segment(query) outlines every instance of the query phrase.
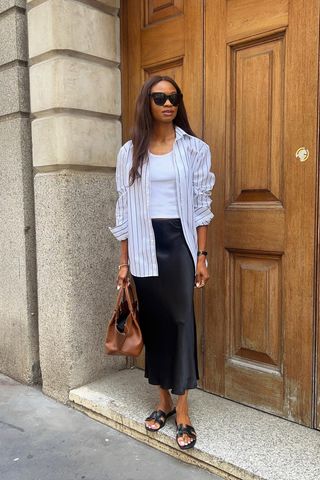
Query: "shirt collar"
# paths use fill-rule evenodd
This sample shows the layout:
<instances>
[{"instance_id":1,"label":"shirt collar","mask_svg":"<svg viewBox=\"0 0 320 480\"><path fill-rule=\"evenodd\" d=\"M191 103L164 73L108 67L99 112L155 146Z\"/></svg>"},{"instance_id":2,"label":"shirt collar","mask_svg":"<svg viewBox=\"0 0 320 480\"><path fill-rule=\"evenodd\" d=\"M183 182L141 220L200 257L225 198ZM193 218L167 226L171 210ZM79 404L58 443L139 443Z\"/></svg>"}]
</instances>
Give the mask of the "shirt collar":
<instances>
[{"instance_id":1,"label":"shirt collar","mask_svg":"<svg viewBox=\"0 0 320 480\"><path fill-rule=\"evenodd\" d=\"M176 140L178 140L184 136L184 135L188 135L188 133L184 131L181 127L177 126L175 128L176 136Z\"/></svg>"}]
</instances>

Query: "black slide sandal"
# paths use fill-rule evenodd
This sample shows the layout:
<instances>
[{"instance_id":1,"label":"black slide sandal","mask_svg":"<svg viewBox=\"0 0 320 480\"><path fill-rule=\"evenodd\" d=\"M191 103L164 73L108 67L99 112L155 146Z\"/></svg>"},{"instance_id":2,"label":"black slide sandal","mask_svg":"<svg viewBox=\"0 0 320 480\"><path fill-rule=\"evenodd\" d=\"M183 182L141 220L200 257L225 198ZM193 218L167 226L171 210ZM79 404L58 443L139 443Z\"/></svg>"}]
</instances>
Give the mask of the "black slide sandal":
<instances>
[{"instance_id":1,"label":"black slide sandal","mask_svg":"<svg viewBox=\"0 0 320 480\"><path fill-rule=\"evenodd\" d=\"M180 449L184 450L188 449L193 448L196 442L196 433L194 428L190 425L179 424L179 425L176 423L177 428L176 441ZM178 441L178 438L182 438L183 434L187 434L192 440L189 444L185 445L180 445Z\"/></svg>"},{"instance_id":2,"label":"black slide sandal","mask_svg":"<svg viewBox=\"0 0 320 480\"><path fill-rule=\"evenodd\" d=\"M149 431L155 432L159 430L164 427L168 418L176 413L176 409L174 408L173 410L166 414L164 411L160 410L155 410L144 420L146 421L151 420L155 420L158 424L159 422L159 428L154 428L148 427L145 423L145 428Z\"/></svg>"}]
</instances>

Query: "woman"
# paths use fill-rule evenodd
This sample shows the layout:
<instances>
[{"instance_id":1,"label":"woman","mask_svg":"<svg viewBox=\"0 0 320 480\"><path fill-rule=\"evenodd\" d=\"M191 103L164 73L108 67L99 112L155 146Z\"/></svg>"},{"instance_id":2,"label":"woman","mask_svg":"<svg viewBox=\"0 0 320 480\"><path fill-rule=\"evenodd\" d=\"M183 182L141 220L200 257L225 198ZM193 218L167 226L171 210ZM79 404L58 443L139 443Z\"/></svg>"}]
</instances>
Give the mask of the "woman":
<instances>
[{"instance_id":1,"label":"woman","mask_svg":"<svg viewBox=\"0 0 320 480\"><path fill-rule=\"evenodd\" d=\"M209 279L206 256L207 227L213 216L210 208L211 200L210 196L215 180L214 174L210 172L211 160L209 146L194 135L189 124L180 88L172 78L165 76L155 76L146 81L137 100L132 140L123 145L118 155L116 172L117 190L119 195L116 208L116 226L110 229L117 239L121 241L121 249L118 279L118 289L127 282L129 269L135 283L138 298L140 323L145 346L145 376L151 384L158 385L160 397L157 407L145 420L146 430L157 431L164 426L168 417L176 413L176 441L181 449L192 448L196 441L196 434L188 414L188 390L197 386L198 374L196 332L193 299L194 286L201 289ZM175 409L169 389L179 397Z\"/></svg>"}]
</instances>

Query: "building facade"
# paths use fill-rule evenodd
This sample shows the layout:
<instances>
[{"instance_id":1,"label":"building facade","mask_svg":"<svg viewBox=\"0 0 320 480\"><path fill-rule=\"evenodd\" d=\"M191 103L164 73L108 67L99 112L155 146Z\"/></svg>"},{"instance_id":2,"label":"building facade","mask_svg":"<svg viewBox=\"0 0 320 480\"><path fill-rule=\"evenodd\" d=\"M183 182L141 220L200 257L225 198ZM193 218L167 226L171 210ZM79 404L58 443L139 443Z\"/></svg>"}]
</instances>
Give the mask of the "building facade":
<instances>
[{"instance_id":1,"label":"building facade","mask_svg":"<svg viewBox=\"0 0 320 480\"><path fill-rule=\"evenodd\" d=\"M127 359L105 357L103 341L107 320L113 309L119 246L107 229L114 224L115 189L114 172L117 149L130 136L135 98L144 79L153 74L171 75L181 84L192 127L212 147L212 167L217 179L213 197L214 219L209 228L208 250L211 279L204 291L195 292L202 389L313 428L319 428L318 395L318 312L319 294L318 271L318 114L319 2L298 0L218 0L128 1L106 0L5 0L0 5L0 65L1 215L1 371L19 380L31 383L42 381L43 392L67 403L69 390L128 365ZM140 357L135 366L144 366Z\"/></svg>"}]
</instances>

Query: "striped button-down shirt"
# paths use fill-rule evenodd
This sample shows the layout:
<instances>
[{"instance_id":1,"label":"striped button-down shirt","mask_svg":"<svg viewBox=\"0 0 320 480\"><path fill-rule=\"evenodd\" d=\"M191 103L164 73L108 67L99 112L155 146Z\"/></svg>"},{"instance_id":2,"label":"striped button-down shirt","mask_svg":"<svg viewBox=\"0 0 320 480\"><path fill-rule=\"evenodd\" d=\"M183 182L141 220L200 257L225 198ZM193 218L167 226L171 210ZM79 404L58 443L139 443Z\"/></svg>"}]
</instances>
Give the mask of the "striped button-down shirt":
<instances>
[{"instance_id":1,"label":"striped button-down shirt","mask_svg":"<svg viewBox=\"0 0 320 480\"><path fill-rule=\"evenodd\" d=\"M141 177L137 178L133 184L129 187L129 174L132 164L132 140L121 146L117 159L116 174L116 181L118 196L116 207L116 226L108 228L119 241L128 239L128 253L130 270L133 275L141 277L159 276L157 261L155 239L150 213L150 176L149 161L144 162L141 171ZM178 209L185 239L193 258L196 269L198 244L196 227L203 225L208 225L214 216L210 209L211 201L211 192L215 182L215 175L211 171L211 158L209 146L201 140L188 134L181 127L176 127L176 137L173 147L173 159L176 176Z\"/></svg>"}]
</instances>

